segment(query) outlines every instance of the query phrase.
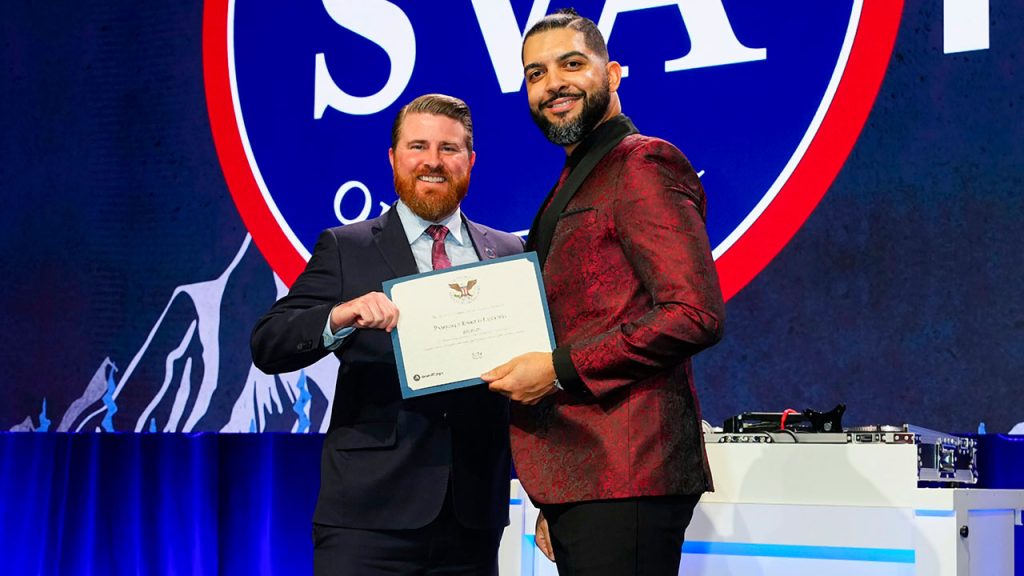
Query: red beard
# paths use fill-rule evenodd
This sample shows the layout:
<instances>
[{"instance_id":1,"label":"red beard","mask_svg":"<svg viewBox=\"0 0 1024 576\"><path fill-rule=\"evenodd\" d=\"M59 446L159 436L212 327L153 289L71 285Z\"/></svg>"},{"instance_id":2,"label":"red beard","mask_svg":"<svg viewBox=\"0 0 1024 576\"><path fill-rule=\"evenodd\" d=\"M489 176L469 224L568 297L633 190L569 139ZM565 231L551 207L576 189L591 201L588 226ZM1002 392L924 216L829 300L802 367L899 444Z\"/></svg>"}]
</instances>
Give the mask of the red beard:
<instances>
[{"instance_id":1,"label":"red beard","mask_svg":"<svg viewBox=\"0 0 1024 576\"><path fill-rule=\"evenodd\" d=\"M395 189L399 197L417 216L432 222L437 222L454 212L466 195L468 191L470 177L468 172L462 179L455 179L444 167L434 170L421 170L414 174L406 176L395 173L394 180ZM417 177L422 175L432 175L445 177L447 184L447 190L442 191L416 192Z\"/></svg>"}]
</instances>

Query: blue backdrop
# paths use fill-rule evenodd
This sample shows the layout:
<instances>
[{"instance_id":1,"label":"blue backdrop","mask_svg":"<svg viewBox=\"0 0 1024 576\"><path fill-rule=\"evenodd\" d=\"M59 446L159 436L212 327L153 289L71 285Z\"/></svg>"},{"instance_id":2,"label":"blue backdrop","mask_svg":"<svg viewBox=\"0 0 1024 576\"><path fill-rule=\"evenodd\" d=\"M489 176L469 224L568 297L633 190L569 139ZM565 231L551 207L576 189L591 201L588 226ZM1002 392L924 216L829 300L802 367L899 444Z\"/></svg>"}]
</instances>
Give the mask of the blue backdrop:
<instances>
[{"instance_id":1,"label":"blue backdrop","mask_svg":"<svg viewBox=\"0 0 1024 576\"><path fill-rule=\"evenodd\" d=\"M21 431L312 432L325 427L336 365L326 363L297 374L269 377L254 370L247 347L250 327L284 289L263 253L281 247L247 218L225 176L232 168L210 125L226 116L211 108L210 26L220 26L199 2L37 2L5 0L0 30L0 233L3 255L0 429ZM1018 66L1024 7L1015 3L990 3L990 48L947 54L942 1L904 5L894 46L866 121L823 199L781 251L728 301L727 338L694 362L705 417L716 424L737 412L848 406L847 423L911 423L941 430L1005 432L1024 417L1020 398L1024 359L1024 235L1021 231L1024 165L1024 83ZM303 3L293 14L308 14L310 26L274 20L273 3L241 2L238 13L238 108L253 133L252 153L272 197L287 205L301 245L320 227L338 223L332 207L340 185L353 178L366 185L375 215L390 200L386 126L398 106L423 91L438 90L465 97L476 113L480 155L467 210L476 220L522 230L560 161L559 150L545 143L527 119L524 91L501 89L472 3L451 2L429 14L414 2L397 2L416 30L417 63L406 88L376 116L346 115L333 108L314 119L315 53L324 53L335 82L359 97L371 94L397 66L379 46L331 19L323 2ZM278 513L308 519L316 485L274 494L293 466L316 466L314 449L290 455L287 436L167 439L169 461L150 453L146 434L117 436L112 450L98 459L93 437L46 436L37 450L3 444L1 477L18 479L0 492L4 546L43 573L68 573L94 550L92 574L122 574L120 566L174 565L179 573L222 571L241 555L257 552L224 541L252 542ZM738 41L752 49L767 48L766 60L668 73L662 64L693 49L675 7L619 15L608 46L631 67L623 106L644 132L671 137L705 172L713 238L723 240L764 191L815 112L808 90L824 91L842 44L851 3L722 1ZM188 533L188 557L147 551L144 542ZM429 36L422 20L451 17L443 36ZM339 207L343 217L357 216L362 205L355 191ZM519 30L529 18L531 2L510 3ZM604 2L577 2L584 14L599 19ZM289 150L320 154L289 165ZM307 30L311 37L297 56L293 39ZM258 100L260 91L280 89L280 100ZM305 531L279 546L306 546ZM290 94L288 72L305 94Z\"/></svg>"},{"instance_id":2,"label":"blue backdrop","mask_svg":"<svg viewBox=\"0 0 1024 576\"><path fill-rule=\"evenodd\" d=\"M0 432L0 530L3 573L14 575L58 575L115 576L120 575L309 574L312 566L311 517L318 493L319 436L279 434L254 435L180 434L158 435L126 434L51 434L35 437Z\"/></svg>"},{"instance_id":3,"label":"blue backdrop","mask_svg":"<svg viewBox=\"0 0 1024 576\"><path fill-rule=\"evenodd\" d=\"M250 238L228 189L212 139L203 73L203 7L196 3L34 3L15 0L4 7L0 123L0 237L6 247L0 297L7 311L0 337L5 393L0 422L5 429L206 431L299 430L304 413L312 430L322 429L332 391L334 366L328 365L275 379L255 372L246 345L251 326L283 289ZM1024 86L1014 64L1023 8L1005 4L991 6L990 49L944 55L942 4L906 5L881 88L853 150L821 202L779 255L729 301L726 341L697 358L696 369L706 415L713 423L740 411L849 405L849 422L913 423L939 429L969 431L985 420L990 431L1005 431L1024 417L1019 405L1020 375L1024 370L1023 249L1020 229L1023 125L1018 121ZM489 64L478 76L451 76L413 87L460 92L480 101L477 132L481 145L471 213L483 222L505 218L509 202L531 208L548 187L546 168L558 164L558 149L545 143L526 119L524 93L500 93ZM717 153L695 146L700 137L722 139L711 127L685 131L704 110L650 108L636 89L625 97L625 109L649 132L681 130L700 157ZM388 201L387 129L336 138L373 151L380 161L366 167L340 152L323 165L363 169L375 202ZM621 46L638 84L674 52L656 50L653 66L639 59L629 14L620 14L609 46ZM751 26L746 2L726 2L738 38L752 46L766 45L771 62L774 36ZM708 170L705 176L711 214L735 208L723 191L736 183ZM342 114L330 108L319 122L306 107L281 117L307 119L317 130L346 129ZM741 180L759 175L757 146L724 168ZM346 177L343 173L332 182L322 208L308 211L330 226L333 186ZM531 197L510 174L540 175ZM524 135L507 143L496 113ZM309 384L310 404L296 412L300 382ZM751 97L782 91L768 76ZM414 94L411 88L376 120L388 124L392 110ZM654 12L655 19L680 20L671 7ZM312 83L313 55L297 63ZM515 11L521 27L530 6L518 1ZM435 46L421 33L421 60ZM736 103L727 101L717 116L731 117ZM465 43L482 42L474 28ZM471 8L453 3L469 21ZM732 129L733 140L754 135ZM344 41L347 30L331 24Z\"/></svg>"}]
</instances>

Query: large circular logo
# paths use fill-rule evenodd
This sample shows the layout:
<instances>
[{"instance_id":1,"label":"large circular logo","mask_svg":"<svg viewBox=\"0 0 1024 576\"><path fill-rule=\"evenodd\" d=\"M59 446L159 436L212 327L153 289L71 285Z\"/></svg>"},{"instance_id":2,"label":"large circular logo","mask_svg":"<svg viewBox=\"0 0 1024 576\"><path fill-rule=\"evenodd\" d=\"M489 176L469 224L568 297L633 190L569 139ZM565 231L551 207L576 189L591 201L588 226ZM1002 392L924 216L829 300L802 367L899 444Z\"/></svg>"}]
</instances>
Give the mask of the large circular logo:
<instances>
[{"instance_id":1,"label":"large circular logo","mask_svg":"<svg viewBox=\"0 0 1024 576\"><path fill-rule=\"evenodd\" d=\"M395 199L387 156L392 122L397 109L419 94L439 91L463 98L473 109L477 160L464 210L475 220L506 231L526 231L564 161L561 150L545 141L529 118L520 59L522 33L550 9L547 1L478 0L425 2L372 0L322 0L304 3L276 3L253 0L211 0L205 5L203 46L207 101L217 150L232 196L257 245L277 274L290 285L302 270L321 229L378 216ZM624 111L644 134L661 137L680 147L701 175L708 197L708 230L726 299L737 293L779 252L809 216L844 163L868 115L886 69L902 12L901 0L860 0L768 2L610 0L575 3L579 12L595 20L607 39L611 55L628 70L620 90Z\"/></svg>"}]
</instances>

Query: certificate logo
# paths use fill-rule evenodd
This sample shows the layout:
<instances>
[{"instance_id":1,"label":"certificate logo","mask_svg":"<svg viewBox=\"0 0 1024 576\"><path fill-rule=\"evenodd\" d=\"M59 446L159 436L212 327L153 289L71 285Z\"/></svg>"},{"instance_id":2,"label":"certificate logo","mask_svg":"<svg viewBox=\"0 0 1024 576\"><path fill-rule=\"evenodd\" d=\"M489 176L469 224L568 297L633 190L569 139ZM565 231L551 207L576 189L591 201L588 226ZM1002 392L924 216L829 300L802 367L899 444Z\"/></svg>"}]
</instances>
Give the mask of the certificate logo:
<instances>
[{"instance_id":1,"label":"certificate logo","mask_svg":"<svg viewBox=\"0 0 1024 576\"><path fill-rule=\"evenodd\" d=\"M211 0L204 4L204 67L207 101L217 151L231 194L254 240L276 273L289 286L302 270L322 229L378 217L395 199L387 156L392 121L399 107L425 92L443 92L463 98L473 110L477 159L464 209L472 219L502 230L525 233L564 163L563 151L547 142L529 119L520 56L523 31L556 6L547 0L491 0L420 2L412 0L317 0L301 3ZM824 196L860 134L888 65L903 6L902 0L853 0L777 2L578 0L573 6L599 24L613 57L627 69L619 92L625 111L643 133L669 140L684 152L701 175L708 198L708 231L726 298L738 292L786 245Z\"/></svg>"},{"instance_id":2,"label":"certificate logo","mask_svg":"<svg viewBox=\"0 0 1024 576\"><path fill-rule=\"evenodd\" d=\"M455 282L448 285L451 290L448 295L454 300L461 303L469 303L476 299L479 293L478 280L474 279L460 279Z\"/></svg>"}]
</instances>

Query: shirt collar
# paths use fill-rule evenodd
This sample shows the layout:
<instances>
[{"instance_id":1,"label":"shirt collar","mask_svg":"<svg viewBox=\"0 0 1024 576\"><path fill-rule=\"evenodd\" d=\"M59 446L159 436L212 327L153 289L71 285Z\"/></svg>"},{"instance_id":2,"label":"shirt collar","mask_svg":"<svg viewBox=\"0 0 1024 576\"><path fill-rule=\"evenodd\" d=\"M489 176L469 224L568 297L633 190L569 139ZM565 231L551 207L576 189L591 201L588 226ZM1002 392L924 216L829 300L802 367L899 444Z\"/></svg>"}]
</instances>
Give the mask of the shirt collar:
<instances>
[{"instance_id":1,"label":"shirt collar","mask_svg":"<svg viewBox=\"0 0 1024 576\"><path fill-rule=\"evenodd\" d=\"M578 144L571 154L566 158L566 164L570 170L574 169L588 152L601 144L610 140L618 135L619 130L625 127L632 127L631 121L624 114L619 114L600 124Z\"/></svg>"},{"instance_id":2,"label":"shirt collar","mask_svg":"<svg viewBox=\"0 0 1024 576\"><path fill-rule=\"evenodd\" d=\"M408 241L410 245L424 234L427 227L435 224L442 225L448 228L450 238L460 245L464 245L463 228L462 224L461 209L457 208L449 217L439 222L432 222L424 219L417 215L400 200L396 204L395 210L397 211Z\"/></svg>"}]
</instances>

